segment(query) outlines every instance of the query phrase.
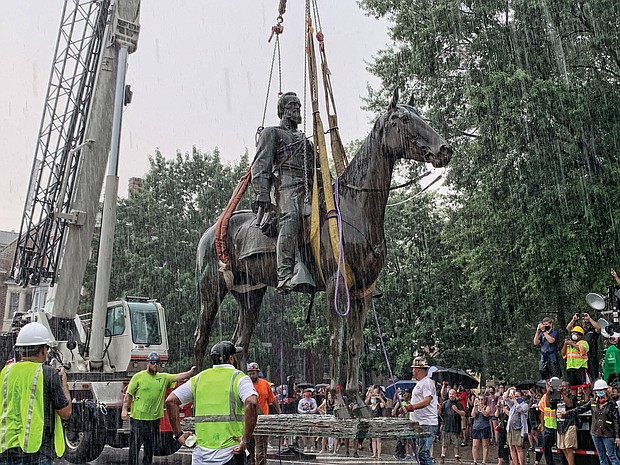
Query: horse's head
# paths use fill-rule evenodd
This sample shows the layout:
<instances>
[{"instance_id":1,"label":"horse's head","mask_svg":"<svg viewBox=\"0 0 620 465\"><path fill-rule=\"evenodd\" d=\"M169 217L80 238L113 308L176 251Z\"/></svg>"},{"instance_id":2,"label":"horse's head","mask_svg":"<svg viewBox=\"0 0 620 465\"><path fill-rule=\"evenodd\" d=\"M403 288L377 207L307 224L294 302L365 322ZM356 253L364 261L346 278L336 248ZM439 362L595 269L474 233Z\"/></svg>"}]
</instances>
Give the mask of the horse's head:
<instances>
[{"instance_id":1,"label":"horse's head","mask_svg":"<svg viewBox=\"0 0 620 465\"><path fill-rule=\"evenodd\" d=\"M389 155L399 158L411 159L430 163L435 167L445 167L452 157L452 150L446 140L442 137L422 118L414 107L408 104L398 104L398 92L395 92L394 97L387 112L382 116L383 124L383 145Z\"/></svg>"}]
</instances>

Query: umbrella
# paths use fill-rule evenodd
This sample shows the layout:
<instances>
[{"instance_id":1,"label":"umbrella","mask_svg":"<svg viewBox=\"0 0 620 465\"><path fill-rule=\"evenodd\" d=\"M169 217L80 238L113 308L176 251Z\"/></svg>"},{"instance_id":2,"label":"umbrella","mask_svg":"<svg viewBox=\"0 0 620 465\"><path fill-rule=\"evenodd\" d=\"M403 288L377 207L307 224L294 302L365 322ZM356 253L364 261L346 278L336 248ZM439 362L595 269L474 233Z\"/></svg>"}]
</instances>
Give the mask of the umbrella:
<instances>
[{"instance_id":1,"label":"umbrella","mask_svg":"<svg viewBox=\"0 0 620 465\"><path fill-rule=\"evenodd\" d=\"M296 386L298 389L302 389L314 388L314 386L312 383L304 382L300 382L302 383L297 383Z\"/></svg>"},{"instance_id":2,"label":"umbrella","mask_svg":"<svg viewBox=\"0 0 620 465\"><path fill-rule=\"evenodd\" d=\"M515 387L519 389L530 389L536 386L543 388L547 387L546 386L545 380L523 380L516 384Z\"/></svg>"},{"instance_id":3,"label":"umbrella","mask_svg":"<svg viewBox=\"0 0 620 465\"><path fill-rule=\"evenodd\" d=\"M440 383L447 382L451 385L461 385L468 390L476 387L480 384L475 378L462 369L437 367L437 370L432 375L432 379Z\"/></svg>"},{"instance_id":4,"label":"umbrella","mask_svg":"<svg viewBox=\"0 0 620 465\"><path fill-rule=\"evenodd\" d=\"M416 380L400 380L388 386L385 390L385 395L388 399L392 399L397 389L407 389L411 391L416 384Z\"/></svg>"}]
</instances>

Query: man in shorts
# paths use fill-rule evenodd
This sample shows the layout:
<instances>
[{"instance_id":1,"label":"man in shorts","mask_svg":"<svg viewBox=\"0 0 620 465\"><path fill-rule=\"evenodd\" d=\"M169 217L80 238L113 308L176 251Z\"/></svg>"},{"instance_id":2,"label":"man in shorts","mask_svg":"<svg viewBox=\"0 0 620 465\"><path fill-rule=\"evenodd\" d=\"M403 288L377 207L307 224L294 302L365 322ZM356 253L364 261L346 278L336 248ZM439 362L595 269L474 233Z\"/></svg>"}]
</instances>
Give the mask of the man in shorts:
<instances>
[{"instance_id":1,"label":"man in shorts","mask_svg":"<svg viewBox=\"0 0 620 465\"><path fill-rule=\"evenodd\" d=\"M577 439L577 432L576 419L573 415L564 417L564 413L567 409L571 409L577 405L577 398L571 393L570 384L566 381L562 381L560 388L561 399L557 404L557 449L563 452L569 465L575 465L574 453L578 446Z\"/></svg>"},{"instance_id":2,"label":"man in shorts","mask_svg":"<svg viewBox=\"0 0 620 465\"><path fill-rule=\"evenodd\" d=\"M448 393L448 399L441 404L440 411L443 417L442 432L441 430L442 445L441 456L439 460L439 464L444 465L446 453L448 446L453 445L455 464L459 465L462 463L459 455L459 450L461 427L461 418L465 418L465 412L461 404L458 400L456 390L450 389Z\"/></svg>"}]
</instances>

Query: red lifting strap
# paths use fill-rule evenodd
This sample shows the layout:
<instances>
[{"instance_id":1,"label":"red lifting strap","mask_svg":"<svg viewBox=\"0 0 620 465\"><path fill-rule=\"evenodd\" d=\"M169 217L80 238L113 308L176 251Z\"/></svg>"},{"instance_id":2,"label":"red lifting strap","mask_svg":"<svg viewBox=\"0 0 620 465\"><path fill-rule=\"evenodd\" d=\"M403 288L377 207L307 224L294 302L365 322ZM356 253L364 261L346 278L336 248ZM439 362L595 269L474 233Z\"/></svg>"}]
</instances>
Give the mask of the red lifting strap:
<instances>
[{"instance_id":1,"label":"red lifting strap","mask_svg":"<svg viewBox=\"0 0 620 465\"><path fill-rule=\"evenodd\" d=\"M250 165L245 175L241 178L234 191L226 207L218 219L215 226L215 245L218 258L224 265L225 270L230 270L230 260L226 243L227 232L229 221L232 215L246 191L251 179L251 165Z\"/></svg>"}]
</instances>

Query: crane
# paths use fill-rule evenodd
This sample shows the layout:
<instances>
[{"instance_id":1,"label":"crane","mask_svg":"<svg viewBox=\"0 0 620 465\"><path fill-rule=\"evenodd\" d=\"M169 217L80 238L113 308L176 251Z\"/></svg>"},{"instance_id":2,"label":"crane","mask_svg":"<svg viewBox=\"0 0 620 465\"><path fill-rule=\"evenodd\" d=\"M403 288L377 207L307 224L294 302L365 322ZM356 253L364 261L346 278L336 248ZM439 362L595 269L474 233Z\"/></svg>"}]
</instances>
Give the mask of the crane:
<instances>
[{"instance_id":1,"label":"crane","mask_svg":"<svg viewBox=\"0 0 620 465\"><path fill-rule=\"evenodd\" d=\"M115 447L128 446L129 425L120 418L123 390L133 373L145 368L148 352L155 350L167 361L168 346L164 310L156 301L145 298L129 298L108 303L108 299L118 186L117 172L123 107L131 101L131 91L125 82L128 56L136 51L139 34L140 0L65 0L36 144L34 160L11 275L18 284L46 295L44 308L33 308L23 317L28 321L38 321L48 327L54 338L50 352L53 356L52 364L64 366L68 375L74 414L65 427L66 447L65 458L75 464L90 461L98 457L106 443ZM91 243L98 220L104 177L105 188L94 304L91 320L85 320L77 311L87 262L91 254ZM164 431L156 455L166 455L179 449L170 431Z\"/></svg>"}]
</instances>

